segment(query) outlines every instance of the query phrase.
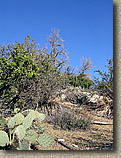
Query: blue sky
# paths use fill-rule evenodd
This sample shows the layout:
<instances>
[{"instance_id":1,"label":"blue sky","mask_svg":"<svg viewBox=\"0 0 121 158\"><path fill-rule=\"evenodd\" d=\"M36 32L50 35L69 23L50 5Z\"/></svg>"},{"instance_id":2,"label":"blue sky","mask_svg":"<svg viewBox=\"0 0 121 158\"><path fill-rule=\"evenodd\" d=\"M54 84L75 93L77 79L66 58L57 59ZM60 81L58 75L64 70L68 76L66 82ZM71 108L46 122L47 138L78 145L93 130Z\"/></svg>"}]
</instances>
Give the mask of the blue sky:
<instances>
[{"instance_id":1,"label":"blue sky","mask_svg":"<svg viewBox=\"0 0 121 158\"><path fill-rule=\"evenodd\" d=\"M5 44L16 41L23 42L25 37L29 34L31 37L33 39L43 47L46 42L46 38L50 33L52 28L60 29L60 36L65 40L64 45L65 50L69 53L70 60L71 60L69 64L74 68L79 67L80 65L80 58L83 56L89 58L91 57L93 64L97 66L90 71L91 76L97 76L93 71L99 68L101 71L105 70L105 64L107 64L106 60L113 57L113 0L1 0L0 7L0 44L5 43Z\"/></svg>"}]
</instances>

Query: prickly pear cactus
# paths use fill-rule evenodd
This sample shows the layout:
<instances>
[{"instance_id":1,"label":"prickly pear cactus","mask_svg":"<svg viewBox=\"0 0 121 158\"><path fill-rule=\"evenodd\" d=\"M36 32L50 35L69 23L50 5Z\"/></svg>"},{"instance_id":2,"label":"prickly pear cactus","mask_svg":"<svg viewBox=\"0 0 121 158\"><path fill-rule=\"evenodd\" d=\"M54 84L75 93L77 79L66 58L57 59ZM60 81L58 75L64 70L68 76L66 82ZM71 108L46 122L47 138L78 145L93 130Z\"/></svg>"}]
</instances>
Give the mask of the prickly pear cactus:
<instances>
[{"instance_id":1,"label":"prickly pear cactus","mask_svg":"<svg viewBox=\"0 0 121 158\"><path fill-rule=\"evenodd\" d=\"M46 125L44 124L37 126L35 124L34 129L38 134L39 134L44 132L46 129Z\"/></svg>"},{"instance_id":2,"label":"prickly pear cactus","mask_svg":"<svg viewBox=\"0 0 121 158\"><path fill-rule=\"evenodd\" d=\"M8 125L7 123L8 127L9 128L14 128L15 126L16 121L14 117L11 117L8 121Z\"/></svg>"},{"instance_id":3,"label":"prickly pear cactus","mask_svg":"<svg viewBox=\"0 0 121 158\"><path fill-rule=\"evenodd\" d=\"M20 142L20 150L30 150L30 142L28 140L24 139Z\"/></svg>"},{"instance_id":4,"label":"prickly pear cactus","mask_svg":"<svg viewBox=\"0 0 121 158\"><path fill-rule=\"evenodd\" d=\"M45 118L46 117L45 114L41 113L39 113L37 117L37 121L43 121Z\"/></svg>"},{"instance_id":5,"label":"prickly pear cactus","mask_svg":"<svg viewBox=\"0 0 121 158\"><path fill-rule=\"evenodd\" d=\"M44 132L46 129L46 125L44 124L40 125L39 125L38 129L39 127L39 131Z\"/></svg>"},{"instance_id":6,"label":"prickly pear cactus","mask_svg":"<svg viewBox=\"0 0 121 158\"><path fill-rule=\"evenodd\" d=\"M25 109L22 113L25 117L32 111L34 110L28 109L26 111Z\"/></svg>"},{"instance_id":7,"label":"prickly pear cactus","mask_svg":"<svg viewBox=\"0 0 121 158\"><path fill-rule=\"evenodd\" d=\"M0 146L5 146L9 144L10 143L9 140L8 134L4 131L1 130L0 133Z\"/></svg>"},{"instance_id":8,"label":"prickly pear cactus","mask_svg":"<svg viewBox=\"0 0 121 158\"><path fill-rule=\"evenodd\" d=\"M23 122L24 118L23 114L19 113L18 113L14 116L16 124L14 125L19 125Z\"/></svg>"},{"instance_id":9,"label":"prickly pear cactus","mask_svg":"<svg viewBox=\"0 0 121 158\"><path fill-rule=\"evenodd\" d=\"M26 130L23 125L21 125L17 127L15 131L16 136L18 137L18 141L20 141L24 138L26 131Z\"/></svg>"},{"instance_id":10,"label":"prickly pear cactus","mask_svg":"<svg viewBox=\"0 0 121 158\"><path fill-rule=\"evenodd\" d=\"M26 133L25 137L23 138L31 142L32 143L36 142L36 140L38 136L38 134L33 130L28 130Z\"/></svg>"},{"instance_id":11,"label":"prickly pear cactus","mask_svg":"<svg viewBox=\"0 0 121 158\"><path fill-rule=\"evenodd\" d=\"M33 110L31 110L27 116L30 116L33 120L36 119L36 112Z\"/></svg>"},{"instance_id":12,"label":"prickly pear cactus","mask_svg":"<svg viewBox=\"0 0 121 158\"><path fill-rule=\"evenodd\" d=\"M21 113L25 116L29 116L28 115L32 117L32 118L37 120L38 121L43 121L45 118L46 117L45 114L41 113L37 112L39 111L35 111L33 110L29 109L24 111Z\"/></svg>"},{"instance_id":13,"label":"prickly pear cactus","mask_svg":"<svg viewBox=\"0 0 121 158\"><path fill-rule=\"evenodd\" d=\"M11 134L13 134L15 131L17 127L15 127L15 128L11 130Z\"/></svg>"},{"instance_id":14,"label":"prickly pear cactus","mask_svg":"<svg viewBox=\"0 0 121 158\"><path fill-rule=\"evenodd\" d=\"M37 143L37 142L43 147L47 147L51 145L53 141L53 138L48 134L41 134L40 136L37 134L43 133L46 128L46 126L45 124L41 124L40 126L40 122L37 121L42 121L45 119L45 115L42 113L38 113L40 112L36 111L29 109L31 110L27 110L22 113L17 113L13 118L12 116L9 120L2 118L0 118L0 128L2 124L3 128L5 124L6 127L6 122L9 130L10 142L9 139L8 135L5 131L1 130L0 131L0 146L4 146L10 144L13 149L22 150L31 150L30 147L31 143ZM33 126L34 125L36 126Z\"/></svg>"},{"instance_id":15,"label":"prickly pear cactus","mask_svg":"<svg viewBox=\"0 0 121 158\"><path fill-rule=\"evenodd\" d=\"M27 115L24 120L23 123L23 125L25 128L26 129L31 127L33 120L33 118L29 115Z\"/></svg>"},{"instance_id":16,"label":"prickly pear cactus","mask_svg":"<svg viewBox=\"0 0 121 158\"><path fill-rule=\"evenodd\" d=\"M46 134L42 134L38 137L37 142L38 142L40 146L44 147L48 147L49 146L53 143L53 139L50 135L45 133Z\"/></svg>"},{"instance_id":17,"label":"prickly pear cactus","mask_svg":"<svg viewBox=\"0 0 121 158\"><path fill-rule=\"evenodd\" d=\"M19 148L20 142L18 139L18 137L15 133L14 135L12 144L12 148L16 149L17 150L18 146Z\"/></svg>"}]
</instances>

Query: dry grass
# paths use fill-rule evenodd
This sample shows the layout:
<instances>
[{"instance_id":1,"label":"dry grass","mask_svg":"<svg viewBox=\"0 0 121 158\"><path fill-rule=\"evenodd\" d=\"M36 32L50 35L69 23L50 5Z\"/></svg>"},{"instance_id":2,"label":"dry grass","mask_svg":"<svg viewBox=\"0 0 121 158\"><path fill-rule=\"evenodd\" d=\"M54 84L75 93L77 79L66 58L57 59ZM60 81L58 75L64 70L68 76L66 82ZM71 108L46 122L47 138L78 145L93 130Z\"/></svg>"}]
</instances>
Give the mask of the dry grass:
<instances>
[{"instance_id":1,"label":"dry grass","mask_svg":"<svg viewBox=\"0 0 121 158\"><path fill-rule=\"evenodd\" d=\"M70 147L74 150L112 150L113 148L113 125L101 125L91 124L90 129L88 130L79 130L71 131L59 129L54 128L54 126L47 123L46 124L47 128L45 132L45 133L49 133L53 138L53 144L49 147L44 150L70 150L58 143L55 139L64 139L64 144ZM102 122L113 123L113 120L110 120L106 118L97 116L92 114L88 111L87 110L82 108L83 107L78 107L73 104L66 102L62 103L58 101L60 104L69 108L74 112L75 112L75 115L83 117L89 117L93 120ZM39 145L37 146L38 150L43 150L43 147L42 149ZM77 145L79 147L74 147L73 144Z\"/></svg>"},{"instance_id":2,"label":"dry grass","mask_svg":"<svg viewBox=\"0 0 121 158\"><path fill-rule=\"evenodd\" d=\"M46 133L50 134L53 138L53 144L47 149L52 150L70 150L60 144L54 139L64 139L64 144L72 148L74 149L72 150L94 150L96 149L101 150L101 148L103 148L109 150L110 150L110 147L106 147L106 143L107 144L112 142L113 130L112 125L100 125L93 125L90 130L86 131L67 131L58 129L54 129L53 126L46 123L47 127L47 128L45 132ZM38 144L37 148L40 150L43 150L43 148L41 148ZM73 144L78 145L78 148L73 146Z\"/></svg>"}]
</instances>

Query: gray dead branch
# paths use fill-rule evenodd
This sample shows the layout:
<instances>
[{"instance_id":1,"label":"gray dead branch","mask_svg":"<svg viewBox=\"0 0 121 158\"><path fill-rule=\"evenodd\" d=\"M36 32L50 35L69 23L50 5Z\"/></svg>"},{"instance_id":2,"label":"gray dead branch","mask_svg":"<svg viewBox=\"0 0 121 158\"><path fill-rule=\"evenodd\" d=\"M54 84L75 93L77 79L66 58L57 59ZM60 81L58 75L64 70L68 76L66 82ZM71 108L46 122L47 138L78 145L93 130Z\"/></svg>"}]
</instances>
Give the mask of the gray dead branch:
<instances>
[{"instance_id":1,"label":"gray dead branch","mask_svg":"<svg viewBox=\"0 0 121 158\"><path fill-rule=\"evenodd\" d=\"M95 121L91 123L94 123L92 124L103 125L113 125L113 123L103 122Z\"/></svg>"}]
</instances>

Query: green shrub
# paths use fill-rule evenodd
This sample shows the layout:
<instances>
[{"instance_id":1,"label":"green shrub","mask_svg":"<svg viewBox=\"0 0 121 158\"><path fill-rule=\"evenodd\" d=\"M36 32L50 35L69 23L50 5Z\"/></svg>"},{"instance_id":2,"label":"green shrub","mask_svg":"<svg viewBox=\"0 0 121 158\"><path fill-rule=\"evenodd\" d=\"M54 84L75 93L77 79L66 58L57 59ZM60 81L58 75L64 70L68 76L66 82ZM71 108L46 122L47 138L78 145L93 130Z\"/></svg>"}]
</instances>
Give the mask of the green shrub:
<instances>
[{"instance_id":1,"label":"green shrub","mask_svg":"<svg viewBox=\"0 0 121 158\"><path fill-rule=\"evenodd\" d=\"M85 130L89 128L90 122L90 118L78 118L73 115L73 114L66 112L65 112L61 115L63 116L60 116L56 115L52 122L56 127L59 127L65 130L67 129L68 130L72 130L81 129Z\"/></svg>"},{"instance_id":2,"label":"green shrub","mask_svg":"<svg viewBox=\"0 0 121 158\"><path fill-rule=\"evenodd\" d=\"M106 71L104 72L99 71L101 70L96 70L95 72L99 73L100 77L100 79L96 77L93 78L95 78L95 82L96 84L95 88L99 90L103 93L103 95L110 97L112 100L113 98L113 59L108 59L110 60L106 60L108 61L108 65L106 65L104 66L108 68L106 73Z\"/></svg>"},{"instance_id":3,"label":"green shrub","mask_svg":"<svg viewBox=\"0 0 121 158\"><path fill-rule=\"evenodd\" d=\"M76 87L79 87L80 85L80 87L85 89L89 89L94 85L93 81L88 78L87 78L86 74L82 73L81 73L78 75L74 76L74 75L69 78L70 82L70 84Z\"/></svg>"},{"instance_id":4,"label":"green shrub","mask_svg":"<svg viewBox=\"0 0 121 158\"><path fill-rule=\"evenodd\" d=\"M31 40L30 36L25 37L24 43L18 42L10 46L10 43L6 46L0 46L0 103L1 109L5 109L1 112L2 116L9 115L10 116L18 111L22 111L23 108L30 109L37 109L39 106L48 105L49 100L53 97L56 97L56 92L66 86L67 81L65 85L66 77L65 73L62 73L61 70L65 67L65 63L69 60L66 52L63 47L63 40L59 36L59 31L53 29L51 35L47 39L48 45L40 50L39 45L36 44L34 39Z\"/></svg>"}]
</instances>

